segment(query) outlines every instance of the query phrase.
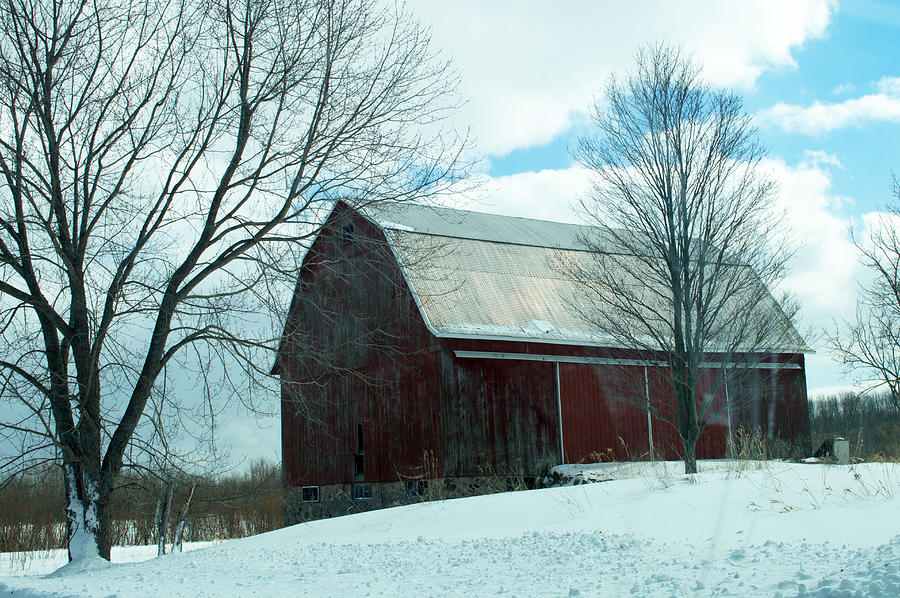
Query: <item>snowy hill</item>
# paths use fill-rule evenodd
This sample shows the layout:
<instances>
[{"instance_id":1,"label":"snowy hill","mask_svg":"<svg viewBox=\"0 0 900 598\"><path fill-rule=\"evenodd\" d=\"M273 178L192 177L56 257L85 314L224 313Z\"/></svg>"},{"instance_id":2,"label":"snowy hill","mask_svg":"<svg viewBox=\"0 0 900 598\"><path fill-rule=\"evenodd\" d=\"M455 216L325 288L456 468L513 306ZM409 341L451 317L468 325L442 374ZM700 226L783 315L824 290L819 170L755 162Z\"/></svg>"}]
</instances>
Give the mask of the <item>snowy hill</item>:
<instances>
[{"instance_id":1,"label":"snowy hill","mask_svg":"<svg viewBox=\"0 0 900 598\"><path fill-rule=\"evenodd\" d=\"M700 475L683 476L678 463L608 464L585 474L613 481L413 505L308 523L245 539L143 562L107 565L39 577L62 562L35 560L25 569L6 566L0 577L0 596L434 596L616 596L729 595L752 596L900 596L900 464L812 465L771 462L702 462ZM141 549L122 549L114 553L114 561L138 560Z\"/></svg>"}]
</instances>

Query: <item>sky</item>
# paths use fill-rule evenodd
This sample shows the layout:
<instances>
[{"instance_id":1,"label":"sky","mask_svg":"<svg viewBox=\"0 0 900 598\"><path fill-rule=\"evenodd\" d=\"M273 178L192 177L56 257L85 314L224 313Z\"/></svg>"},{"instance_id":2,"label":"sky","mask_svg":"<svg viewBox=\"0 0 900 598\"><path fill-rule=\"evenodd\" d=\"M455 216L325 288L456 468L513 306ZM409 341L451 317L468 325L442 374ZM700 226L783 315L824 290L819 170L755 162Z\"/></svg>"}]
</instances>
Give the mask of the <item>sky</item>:
<instances>
[{"instance_id":1,"label":"sky","mask_svg":"<svg viewBox=\"0 0 900 598\"><path fill-rule=\"evenodd\" d=\"M892 171L900 174L900 59L900 2L818 0L631 2L574 0L561 4L522 0L458 0L449 11L446 3L411 0L406 8L432 32L432 48L450 60L460 79L459 94L465 104L450 124L474 139L473 149L481 158L476 174L481 176L477 191L455 205L473 210L578 223L574 203L588 186L589 174L574 161L569 151L579 136L592 133L588 111L611 75L628 76L639 47L663 41L681 46L703 69L703 75L713 86L741 93L746 111L754 115L761 143L769 150L763 167L779 184L778 199L797 252L784 285L801 302L800 325L816 353L807 356L808 387L812 396L855 383L830 356L823 333L854 313L859 283L865 277L850 239L851 229L860 235L890 197ZM277 419L257 421L249 414L223 422L218 441L243 455L277 457L280 437Z\"/></svg>"}]
</instances>

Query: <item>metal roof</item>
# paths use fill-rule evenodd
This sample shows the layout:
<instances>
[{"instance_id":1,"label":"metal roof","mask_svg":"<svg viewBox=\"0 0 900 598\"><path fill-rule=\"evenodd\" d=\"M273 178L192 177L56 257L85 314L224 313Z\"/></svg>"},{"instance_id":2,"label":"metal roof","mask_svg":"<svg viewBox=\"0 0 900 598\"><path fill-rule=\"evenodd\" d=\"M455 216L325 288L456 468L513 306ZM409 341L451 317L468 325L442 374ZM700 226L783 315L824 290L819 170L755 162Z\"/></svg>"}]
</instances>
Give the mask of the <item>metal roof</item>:
<instances>
[{"instance_id":1,"label":"metal roof","mask_svg":"<svg viewBox=\"0 0 900 598\"><path fill-rule=\"evenodd\" d=\"M619 346L614 339L604 335L580 315L597 309L595 297L587 296L565 272L561 264L588 264L596 255L585 251L581 239L584 235L596 237L597 230L592 227L442 208L411 205L393 205L365 210L366 216L384 229L429 328L437 337L519 340L604 346ZM781 323L773 333L770 350L776 352L810 352L809 348L769 295L764 308L780 317L773 320ZM619 264L630 257L617 258Z\"/></svg>"},{"instance_id":2,"label":"metal roof","mask_svg":"<svg viewBox=\"0 0 900 598\"><path fill-rule=\"evenodd\" d=\"M397 203L374 206L364 209L366 215L385 229L461 239L477 240L519 245L562 249L583 250L585 246L581 240L585 234L595 238L598 231L594 227L518 217L506 216L440 207Z\"/></svg>"}]
</instances>

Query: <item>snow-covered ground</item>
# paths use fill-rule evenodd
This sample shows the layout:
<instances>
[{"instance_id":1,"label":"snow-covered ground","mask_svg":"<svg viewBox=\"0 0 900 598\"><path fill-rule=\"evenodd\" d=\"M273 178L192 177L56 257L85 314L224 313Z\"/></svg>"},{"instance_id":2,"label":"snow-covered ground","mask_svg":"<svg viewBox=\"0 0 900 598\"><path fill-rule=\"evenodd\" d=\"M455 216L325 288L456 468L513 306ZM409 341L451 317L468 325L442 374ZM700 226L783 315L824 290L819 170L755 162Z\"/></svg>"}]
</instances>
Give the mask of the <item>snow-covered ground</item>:
<instances>
[{"instance_id":1,"label":"snow-covered ground","mask_svg":"<svg viewBox=\"0 0 900 598\"><path fill-rule=\"evenodd\" d=\"M900 596L900 464L819 465L772 462L702 462L700 475L684 476L680 464L610 464L594 467L583 475L612 481L421 504L308 523L249 538L141 562L126 562L153 555L145 548L119 550L112 556L116 564L45 575L63 560L7 560L0 562L0 595L30 596L487 596L685 596Z\"/></svg>"}]
</instances>

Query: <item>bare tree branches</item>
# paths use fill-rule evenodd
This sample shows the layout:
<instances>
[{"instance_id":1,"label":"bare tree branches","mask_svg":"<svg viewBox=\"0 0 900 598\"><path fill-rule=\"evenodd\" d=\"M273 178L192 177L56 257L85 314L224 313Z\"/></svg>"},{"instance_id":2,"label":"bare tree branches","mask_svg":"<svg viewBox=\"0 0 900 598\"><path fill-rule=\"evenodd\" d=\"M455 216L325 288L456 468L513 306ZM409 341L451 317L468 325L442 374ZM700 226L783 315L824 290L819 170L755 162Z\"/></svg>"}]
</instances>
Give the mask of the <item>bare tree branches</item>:
<instances>
[{"instance_id":1,"label":"bare tree branches","mask_svg":"<svg viewBox=\"0 0 900 598\"><path fill-rule=\"evenodd\" d=\"M591 311L580 314L617 343L657 354L667 365L661 371L674 389L670 412L683 439L686 471L696 471L695 445L705 421L710 418L715 388L697 407L696 394L702 363L714 354L721 363L744 362L760 351L774 351L787 343L802 344L785 313L767 290L782 277L788 253L780 242L778 215L772 205L774 184L759 171L764 153L737 95L712 90L700 79L699 69L676 49L662 45L642 50L637 56L637 72L625 81L610 80L604 100L596 102L593 115L599 134L581 139L574 155L595 174L592 191L582 202L583 213L598 227L599 234L583 241L596 258L589 264L570 264L567 269L583 291L593 298Z\"/></svg>"},{"instance_id":2,"label":"bare tree branches","mask_svg":"<svg viewBox=\"0 0 900 598\"><path fill-rule=\"evenodd\" d=\"M844 329L835 331L828 337L831 348L848 370L864 376L872 389L883 385L887 387L890 400L896 409L900 410L900 231L898 225L900 214L900 183L895 177L893 187L894 200L881 215L871 231L868 239L854 240L863 264L872 276L870 282L863 287L854 321L844 323Z\"/></svg>"},{"instance_id":3,"label":"bare tree branches","mask_svg":"<svg viewBox=\"0 0 900 598\"><path fill-rule=\"evenodd\" d=\"M97 537L100 555L108 557L104 504L138 431L148 417L148 405L175 358L190 359L189 347L210 347L195 366L208 373L207 356L218 356L221 373L234 353L249 364L255 351L273 349L276 329L259 316L261 295L254 290L267 277L268 269L315 235L319 212L341 196L360 203L414 200L443 191L460 173L462 142L441 130L440 122L454 105L446 100L454 83L428 47L428 35L400 9L380 9L368 0L217 0L128 0L120 2L73 0L2 0L0 50L0 310L4 323L0 352L8 356L0 365L5 399L28 385L47 401L32 404L35 419L51 423L50 438L74 479L67 480L68 498L97 513L96 520L70 520L70 533L85 528Z\"/></svg>"}]
</instances>

